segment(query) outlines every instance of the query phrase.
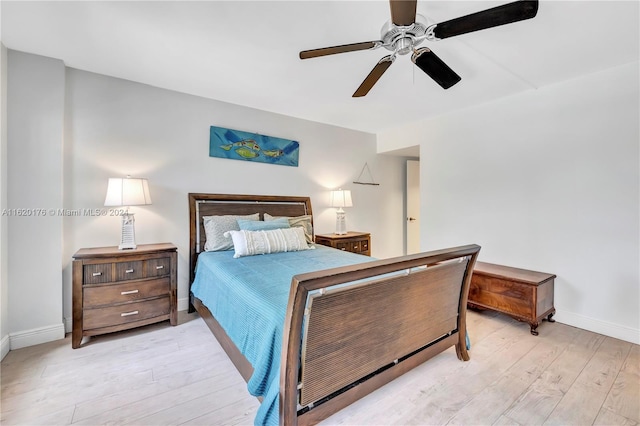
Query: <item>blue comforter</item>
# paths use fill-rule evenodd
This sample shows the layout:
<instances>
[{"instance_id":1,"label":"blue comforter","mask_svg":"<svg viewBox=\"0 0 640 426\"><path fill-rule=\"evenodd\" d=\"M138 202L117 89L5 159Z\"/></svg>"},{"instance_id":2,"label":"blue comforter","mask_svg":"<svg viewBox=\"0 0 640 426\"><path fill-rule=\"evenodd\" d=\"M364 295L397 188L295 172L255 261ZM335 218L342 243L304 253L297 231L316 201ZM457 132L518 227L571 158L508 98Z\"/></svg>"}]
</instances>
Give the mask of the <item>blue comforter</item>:
<instances>
[{"instance_id":1,"label":"blue comforter","mask_svg":"<svg viewBox=\"0 0 640 426\"><path fill-rule=\"evenodd\" d=\"M278 253L237 258L233 258L234 251L208 252L199 254L194 283L191 290L208 308L241 352L254 367L254 371L248 383L248 391L255 396L263 396L263 401L253 422L257 425L278 425L280 360L285 316L292 276L302 273L371 261L372 258L317 245L316 249L297 252Z\"/></svg>"}]
</instances>

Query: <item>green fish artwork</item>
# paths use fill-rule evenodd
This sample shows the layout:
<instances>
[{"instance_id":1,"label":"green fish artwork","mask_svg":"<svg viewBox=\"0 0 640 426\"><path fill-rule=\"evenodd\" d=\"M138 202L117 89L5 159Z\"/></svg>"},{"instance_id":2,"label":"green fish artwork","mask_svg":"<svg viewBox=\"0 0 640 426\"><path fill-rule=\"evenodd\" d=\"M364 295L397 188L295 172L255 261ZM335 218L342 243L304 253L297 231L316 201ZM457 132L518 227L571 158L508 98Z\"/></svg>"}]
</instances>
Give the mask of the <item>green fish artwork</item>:
<instances>
[{"instance_id":1,"label":"green fish artwork","mask_svg":"<svg viewBox=\"0 0 640 426\"><path fill-rule=\"evenodd\" d=\"M264 155L269 157L276 158L282 156L284 153L284 151L279 149L277 150L264 150L263 153Z\"/></svg>"},{"instance_id":2,"label":"green fish artwork","mask_svg":"<svg viewBox=\"0 0 640 426\"><path fill-rule=\"evenodd\" d=\"M209 156L213 157L258 162L298 167L299 144L297 141L236 130L213 126L210 126Z\"/></svg>"},{"instance_id":3,"label":"green fish artwork","mask_svg":"<svg viewBox=\"0 0 640 426\"><path fill-rule=\"evenodd\" d=\"M231 143L224 145L223 145L219 147L227 151L234 147L237 148L247 148L251 150L258 151L260 151L260 146L256 144L255 140L250 139L246 139L238 142Z\"/></svg>"},{"instance_id":4,"label":"green fish artwork","mask_svg":"<svg viewBox=\"0 0 640 426\"><path fill-rule=\"evenodd\" d=\"M241 147L237 149L236 148L235 152L242 157L246 159L248 159L255 158L259 156L259 153L257 151L250 149L246 147Z\"/></svg>"}]
</instances>

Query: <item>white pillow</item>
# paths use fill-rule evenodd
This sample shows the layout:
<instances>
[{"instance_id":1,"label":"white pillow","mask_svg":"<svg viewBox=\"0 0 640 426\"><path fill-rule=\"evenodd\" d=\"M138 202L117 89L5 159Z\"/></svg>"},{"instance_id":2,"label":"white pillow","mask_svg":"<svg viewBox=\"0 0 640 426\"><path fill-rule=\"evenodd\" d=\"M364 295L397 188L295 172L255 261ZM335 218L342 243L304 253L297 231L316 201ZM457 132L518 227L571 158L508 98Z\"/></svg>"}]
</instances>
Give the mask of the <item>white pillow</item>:
<instances>
[{"instance_id":1,"label":"white pillow","mask_svg":"<svg viewBox=\"0 0 640 426\"><path fill-rule=\"evenodd\" d=\"M229 250L233 249L233 244L231 240L223 236L225 232L233 230L239 230L238 219L251 220L259 220L259 213L255 213L250 215L233 215L211 216L202 216L206 237L206 242L204 248L205 251L216 251Z\"/></svg>"},{"instance_id":2,"label":"white pillow","mask_svg":"<svg viewBox=\"0 0 640 426\"><path fill-rule=\"evenodd\" d=\"M303 229L298 227L268 230L254 231L241 230L239 231L232 230L225 233L225 236L231 236L235 251L234 258L253 255L306 250L311 248L307 244Z\"/></svg>"},{"instance_id":3,"label":"white pillow","mask_svg":"<svg viewBox=\"0 0 640 426\"><path fill-rule=\"evenodd\" d=\"M293 217L275 216L277 217L272 216L267 213L264 213L264 221L270 221L285 218L288 220L290 227L299 227L303 228L305 233L306 239L308 243L313 243L313 236L312 215L305 215Z\"/></svg>"}]
</instances>

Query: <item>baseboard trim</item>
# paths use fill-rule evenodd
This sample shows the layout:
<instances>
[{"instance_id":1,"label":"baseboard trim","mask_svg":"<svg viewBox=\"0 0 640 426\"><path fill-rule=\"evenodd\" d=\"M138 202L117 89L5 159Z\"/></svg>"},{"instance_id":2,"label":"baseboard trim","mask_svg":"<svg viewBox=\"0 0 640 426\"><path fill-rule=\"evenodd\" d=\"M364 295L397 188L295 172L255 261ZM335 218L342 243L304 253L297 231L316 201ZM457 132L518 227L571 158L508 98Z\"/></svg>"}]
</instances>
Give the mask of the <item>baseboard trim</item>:
<instances>
[{"instance_id":1,"label":"baseboard trim","mask_svg":"<svg viewBox=\"0 0 640 426\"><path fill-rule=\"evenodd\" d=\"M7 355L10 350L10 340L9 335L4 335L6 336L3 336L0 342L0 362Z\"/></svg>"},{"instance_id":2,"label":"baseboard trim","mask_svg":"<svg viewBox=\"0 0 640 426\"><path fill-rule=\"evenodd\" d=\"M608 336L636 344L640 344L640 329L636 329L596 319L571 312L557 309L554 317L558 322Z\"/></svg>"},{"instance_id":3,"label":"baseboard trim","mask_svg":"<svg viewBox=\"0 0 640 426\"><path fill-rule=\"evenodd\" d=\"M183 311L188 310L189 306L189 298L179 298L178 301L177 307L178 311Z\"/></svg>"},{"instance_id":4,"label":"baseboard trim","mask_svg":"<svg viewBox=\"0 0 640 426\"><path fill-rule=\"evenodd\" d=\"M65 327L63 323L60 324L33 329L9 334L10 345L10 349L13 350L35 345L57 340L65 338Z\"/></svg>"}]
</instances>

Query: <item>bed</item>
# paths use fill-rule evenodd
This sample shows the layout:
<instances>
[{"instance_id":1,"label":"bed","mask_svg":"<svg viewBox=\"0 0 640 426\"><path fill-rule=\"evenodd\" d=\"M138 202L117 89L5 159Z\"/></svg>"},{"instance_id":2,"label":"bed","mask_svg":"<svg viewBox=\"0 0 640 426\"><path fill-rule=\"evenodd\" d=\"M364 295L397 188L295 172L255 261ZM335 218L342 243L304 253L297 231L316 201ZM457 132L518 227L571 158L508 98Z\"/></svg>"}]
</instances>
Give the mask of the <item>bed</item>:
<instances>
[{"instance_id":1,"label":"bed","mask_svg":"<svg viewBox=\"0 0 640 426\"><path fill-rule=\"evenodd\" d=\"M259 218L272 217L313 217L309 197L213 194L190 193L189 198L190 222L190 310L197 310L247 383L249 392L261 400L255 424L315 424L453 345L460 360L470 360L465 343L467 298L472 272L480 247L470 245L389 259L379 260L318 245L309 250L234 258L234 251L205 251L205 231L202 217L259 214Z\"/></svg>"}]
</instances>

